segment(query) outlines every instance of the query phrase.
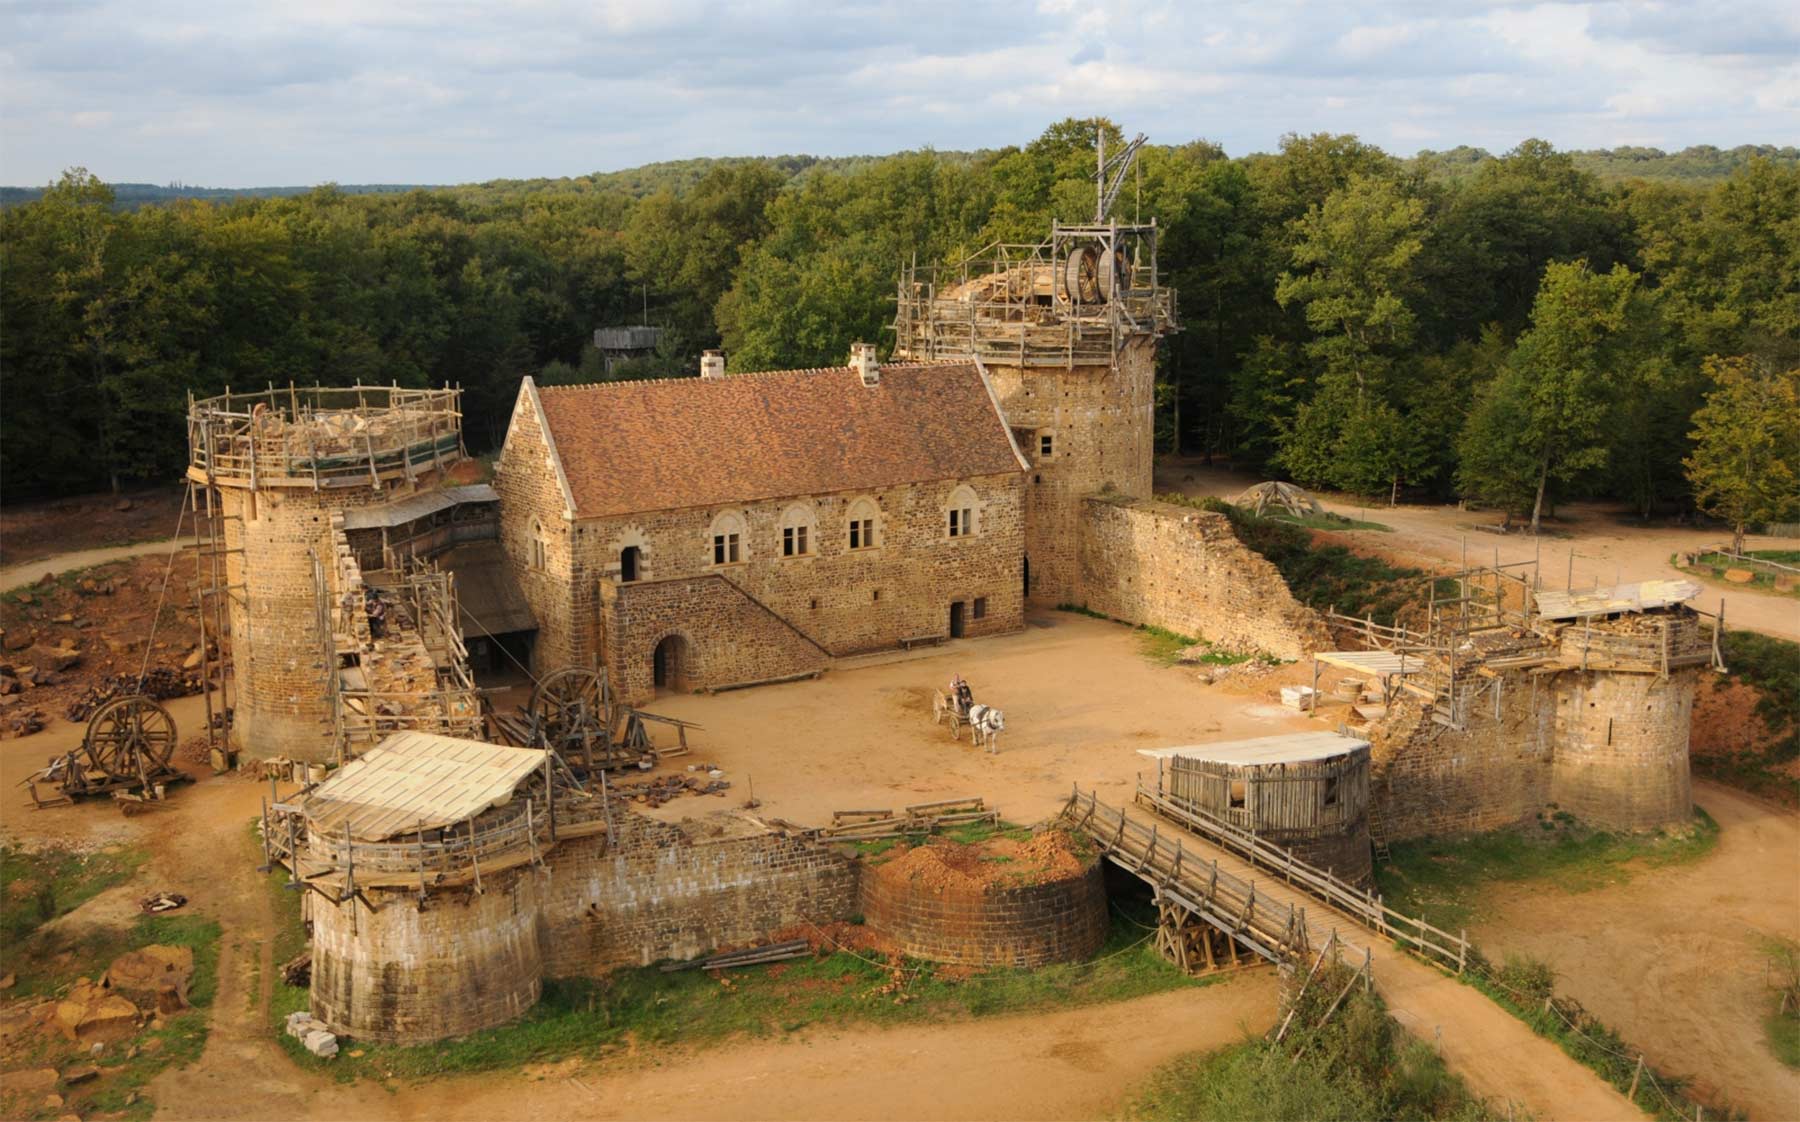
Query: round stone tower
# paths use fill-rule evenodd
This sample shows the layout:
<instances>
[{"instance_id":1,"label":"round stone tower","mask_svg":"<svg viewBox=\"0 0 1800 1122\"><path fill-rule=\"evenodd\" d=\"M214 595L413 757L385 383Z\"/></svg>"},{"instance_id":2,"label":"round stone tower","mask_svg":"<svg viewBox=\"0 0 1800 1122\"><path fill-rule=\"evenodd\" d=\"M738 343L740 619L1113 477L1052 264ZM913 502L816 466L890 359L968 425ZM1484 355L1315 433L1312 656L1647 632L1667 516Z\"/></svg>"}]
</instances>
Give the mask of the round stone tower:
<instances>
[{"instance_id":1,"label":"round stone tower","mask_svg":"<svg viewBox=\"0 0 1800 1122\"><path fill-rule=\"evenodd\" d=\"M386 504L441 485L445 470L463 458L458 391L360 387L274 390L190 401L188 470L199 529L203 640L223 639L209 632L229 632L232 746L249 758L330 759L334 748L330 669L339 652L332 621L343 606L329 603L337 551L333 542L333 517L349 510Z\"/></svg>"},{"instance_id":2,"label":"round stone tower","mask_svg":"<svg viewBox=\"0 0 1800 1122\"><path fill-rule=\"evenodd\" d=\"M1576 670L1556 676L1556 743L1551 772L1550 801L1585 822L1611 829L1642 830L1685 825L1692 817L1689 741L1698 670L1676 669L1666 676L1617 670Z\"/></svg>"},{"instance_id":3,"label":"round stone tower","mask_svg":"<svg viewBox=\"0 0 1800 1122\"><path fill-rule=\"evenodd\" d=\"M995 245L950 269L905 268L898 301L896 358L921 361L975 360L982 364L1016 440L1032 466L1027 485L1024 579L1028 600L1043 606L1078 600L1082 500L1105 491L1139 499L1152 495L1156 338L1176 328L1175 293L1160 284L1156 256L1157 227L1110 224L1054 227L1050 239L1038 245Z\"/></svg>"}]
</instances>

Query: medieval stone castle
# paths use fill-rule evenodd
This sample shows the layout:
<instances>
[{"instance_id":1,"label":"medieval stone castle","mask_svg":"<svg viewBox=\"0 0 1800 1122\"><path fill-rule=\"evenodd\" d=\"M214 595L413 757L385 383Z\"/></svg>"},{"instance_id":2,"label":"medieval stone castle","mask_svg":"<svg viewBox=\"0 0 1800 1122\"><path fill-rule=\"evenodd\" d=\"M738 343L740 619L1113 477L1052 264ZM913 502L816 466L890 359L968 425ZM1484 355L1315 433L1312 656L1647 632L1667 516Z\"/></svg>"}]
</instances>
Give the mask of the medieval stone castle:
<instances>
[{"instance_id":1,"label":"medieval stone castle","mask_svg":"<svg viewBox=\"0 0 1800 1122\"><path fill-rule=\"evenodd\" d=\"M423 1040L500 1023L532 1004L544 976L581 974L752 941L785 925L858 915L857 869L836 849L776 829L701 838L566 785L551 751L484 744L495 724L474 681L483 664L514 659L541 679L566 666L604 671L617 700L771 683L817 674L850 656L1017 631L1029 608L1075 604L1116 619L1202 637L1223 648L1330 666L1351 676L1344 730L1364 739L1350 800L1334 771L1283 811L1295 848L1354 854L1336 867L1367 870L1368 839L1507 827L1562 805L1597 825L1635 829L1685 823L1691 814L1687 746L1696 676L1719 649L1682 588L1549 593L1502 567L1458 574L1420 632L1323 617L1297 602L1272 564L1240 543L1226 517L1151 497L1156 339L1177 327L1175 294L1159 282L1155 226L1057 226L1037 245L997 245L951 269L902 271L891 358L859 343L840 368L733 374L709 351L696 378L553 388L524 378L491 484L453 482L463 452L459 391L366 387L269 390L191 402L189 475L200 529L201 625L211 731L245 757L356 763L264 814L264 853L303 881L315 941L314 1008L332 1028L376 1039ZM1221 814L1269 824L1230 775L1218 784ZM1239 777L1253 787L1293 777L1252 760ZM394 607L377 623L368 603Z\"/></svg>"}]
</instances>

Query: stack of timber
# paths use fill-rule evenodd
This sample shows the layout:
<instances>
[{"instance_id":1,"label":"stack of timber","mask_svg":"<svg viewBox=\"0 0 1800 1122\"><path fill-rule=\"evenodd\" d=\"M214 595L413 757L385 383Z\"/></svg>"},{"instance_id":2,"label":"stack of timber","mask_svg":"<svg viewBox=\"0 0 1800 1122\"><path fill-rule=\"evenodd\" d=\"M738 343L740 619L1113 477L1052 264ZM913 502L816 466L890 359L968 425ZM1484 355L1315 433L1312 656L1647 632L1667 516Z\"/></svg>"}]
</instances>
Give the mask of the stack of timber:
<instances>
[{"instance_id":1,"label":"stack of timber","mask_svg":"<svg viewBox=\"0 0 1800 1122\"><path fill-rule=\"evenodd\" d=\"M811 955L811 947L807 939L797 939L721 953L709 957L676 963L665 963L659 968L663 972L673 972L691 969L718 970L779 962Z\"/></svg>"},{"instance_id":2,"label":"stack of timber","mask_svg":"<svg viewBox=\"0 0 1800 1122\"><path fill-rule=\"evenodd\" d=\"M933 833L944 826L977 823L998 824L999 810L987 808L983 799L976 797L910 805L897 812L891 809L847 810L833 812L832 824L821 831L823 836L838 841L867 841Z\"/></svg>"}]
</instances>

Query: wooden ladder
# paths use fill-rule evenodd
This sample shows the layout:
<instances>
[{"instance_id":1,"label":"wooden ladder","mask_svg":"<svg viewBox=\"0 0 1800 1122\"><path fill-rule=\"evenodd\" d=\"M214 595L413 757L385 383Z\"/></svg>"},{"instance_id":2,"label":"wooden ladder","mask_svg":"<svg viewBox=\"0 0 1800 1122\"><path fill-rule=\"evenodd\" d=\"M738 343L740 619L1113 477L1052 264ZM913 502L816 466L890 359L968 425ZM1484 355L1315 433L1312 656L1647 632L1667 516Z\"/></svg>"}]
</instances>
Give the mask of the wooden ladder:
<instances>
[{"instance_id":1,"label":"wooden ladder","mask_svg":"<svg viewBox=\"0 0 1800 1122\"><path fill-rule=\"evenodd\" d=\"M1369 834L1375 860L1380 863L1388 863L1392 860L1385 823L1377 803L1371 798L1369 809Z\"/></svg>"}]
</instances>

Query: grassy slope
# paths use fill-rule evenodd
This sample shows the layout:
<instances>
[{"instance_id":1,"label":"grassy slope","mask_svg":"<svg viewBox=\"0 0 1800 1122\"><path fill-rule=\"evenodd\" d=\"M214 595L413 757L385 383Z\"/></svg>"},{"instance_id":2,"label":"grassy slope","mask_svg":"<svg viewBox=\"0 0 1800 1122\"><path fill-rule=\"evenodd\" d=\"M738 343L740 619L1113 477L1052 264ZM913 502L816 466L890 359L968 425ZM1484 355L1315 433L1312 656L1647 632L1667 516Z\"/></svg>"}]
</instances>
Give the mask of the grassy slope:
<instances>
[{"instance_id":1,"label":"grassy slope","mask_svg":"<svg viewBox=\"0 0 1800 1122\"><path fill-rule=\"evenodd\" d=\"M1388 905L1408 915L1421 915L1445 930L1456 931L1481 917L1483 898L1495 883L1535 883L1569 892L1584 891L1628 878L1635 869L1693 861L1714 848L1719 828L1702 809L1689 829L1637 835L1588 830L1561 816L1541 819L1537 830L1502 831L1456 839L1431 838L1393 843L1391 863L1377 866L1377 885Z\"/></svg>"},{"instance_id":2,"label":"grassy slope","mask_svg":"<svg viewBox=\"0 0 1800 1122\"><path fill-rule=\"evenodd\" d=\"M155 943L188 946L194 949L195 967L188 993L190 1008L92 1057L85 1048L56 1036L36 1034L15 1040L3 1061L8 1069L48 1066L63 1068L88 1060L102 1070L98 1080L62 1092L73 1110L107 1112L129 1119L149 1118L156 1105L141 1095L144 1084L164 1069L193 1062L203 1049L208 1033L207 1009L216 995L219 924L199 915L141 916L127 926L89 925L38 931L45 918L36 893L28 891L16 899L10 889L17 882L51 887L56 914L64 914L100 891L129 877L145 855L135 850L80 855L50 848L28 854L17 850L0 851L6 891L0 921L5 931L6 968L18 974L12 997L63 993L77 977L98 978L112 960L129 950ZM54 1117L69 1111L41 1107L30 1117Z\"/></svg>"}]
</instances>

